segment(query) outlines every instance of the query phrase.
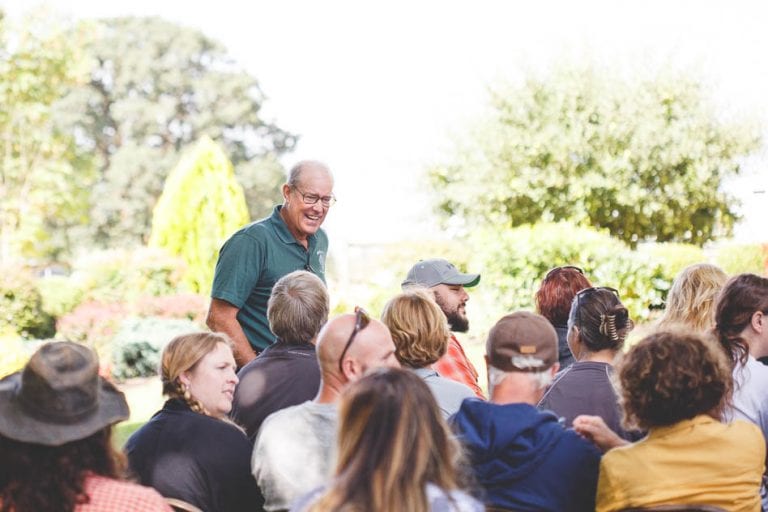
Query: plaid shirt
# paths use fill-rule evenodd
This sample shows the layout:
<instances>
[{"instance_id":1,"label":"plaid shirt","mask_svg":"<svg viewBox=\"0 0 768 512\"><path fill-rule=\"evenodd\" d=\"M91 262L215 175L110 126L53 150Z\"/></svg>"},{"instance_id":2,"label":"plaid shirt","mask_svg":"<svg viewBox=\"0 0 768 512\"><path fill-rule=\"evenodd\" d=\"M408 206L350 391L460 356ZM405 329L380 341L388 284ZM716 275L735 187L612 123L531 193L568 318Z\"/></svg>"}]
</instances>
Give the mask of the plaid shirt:
<instances>
[{"instance_id":1,"label":"plaid shirt","mask_svg":"<svg viewBox=\"0 0 768 512\"><path fill-rule=\"evenodd\" d=\"M97 475L89 475L85 483L85 490L90 499L89 503L77 505L75 512L172 512L171 508L161 495L151 488L128 482L121 481Z\"/></svg>"},{"instance_id":2,"label":"plaid shirt","mask_svg":"<svg viewBox=\"0 0 768 512\"><path fill-rule=\"evenodd\" d=\"M446 353L437 362L433 364L433 369L437 371L441 376L464 384L472 389L479 398L485 399L481 389L478 384L478 373L475 367L467 357L461 345L455 335L451 334Z\"/></svg>"}]
</instances>

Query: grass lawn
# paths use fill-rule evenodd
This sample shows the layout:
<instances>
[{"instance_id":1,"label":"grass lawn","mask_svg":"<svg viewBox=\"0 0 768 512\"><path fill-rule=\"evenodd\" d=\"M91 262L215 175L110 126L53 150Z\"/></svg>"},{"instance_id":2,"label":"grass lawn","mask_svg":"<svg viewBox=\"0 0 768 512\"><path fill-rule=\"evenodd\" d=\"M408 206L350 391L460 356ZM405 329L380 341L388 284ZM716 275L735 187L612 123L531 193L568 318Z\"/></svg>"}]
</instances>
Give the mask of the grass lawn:
<instances>
[{"instance_id":1,"label":"grass lawn","mask_svg":"<svg viewBox=\"0 0 768 512\"><path fill-rule=\"evenodd\" d=\"M159 377L149 377L130 380L117 385L125 394L131 411L130 418L126 421L119 423L114 429L114 444L120 450L129 436L140 427L156 412L161 408L164 402L161 385Z\"/></svg>"}]
</instances>

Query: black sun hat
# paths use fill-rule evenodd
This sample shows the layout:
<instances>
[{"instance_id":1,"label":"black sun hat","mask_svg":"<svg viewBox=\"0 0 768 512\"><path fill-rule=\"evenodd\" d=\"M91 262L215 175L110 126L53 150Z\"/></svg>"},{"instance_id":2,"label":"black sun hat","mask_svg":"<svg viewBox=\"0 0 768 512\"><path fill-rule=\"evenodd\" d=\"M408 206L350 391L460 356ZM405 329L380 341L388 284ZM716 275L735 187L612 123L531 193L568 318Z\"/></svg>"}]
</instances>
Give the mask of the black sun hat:
<instances>
[{"instance_id":1,"label":"black sun hat","mask_svg":"<svg viewBox=\"0 0 768 512\"><path fill-rule=\"evenodd\" d=\"M90 348L72 342L60 341L43 344L33 355L23 369L0 380L0 434L12 440L49 446L58 446L88 437L107 426L128 418L129 411L125 396L112 384L98 375L98 358Z\"/></svg>"}]
</instances>

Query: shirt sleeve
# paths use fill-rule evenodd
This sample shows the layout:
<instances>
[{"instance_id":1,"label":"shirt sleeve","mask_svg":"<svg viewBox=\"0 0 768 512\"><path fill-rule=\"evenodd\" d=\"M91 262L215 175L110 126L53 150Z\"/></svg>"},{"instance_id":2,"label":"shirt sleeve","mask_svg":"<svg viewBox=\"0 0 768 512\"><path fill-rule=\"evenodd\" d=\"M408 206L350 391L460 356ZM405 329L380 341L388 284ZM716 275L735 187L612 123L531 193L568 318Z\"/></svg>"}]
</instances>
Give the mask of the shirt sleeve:
<instances>
[{"instance_id":1,"label":"shirt sleeve","mask_svg":"<svg viewBox=\"0 0 768 512\"><path fill-rule=\"evenodd\" d=\"M265 254L262 241L253 236L243 233L236 233L226 242L222 248L216 265L211 294L213 298L224 300L238 308L242 308L260 278Z\"/></svg>"}]
</instances>

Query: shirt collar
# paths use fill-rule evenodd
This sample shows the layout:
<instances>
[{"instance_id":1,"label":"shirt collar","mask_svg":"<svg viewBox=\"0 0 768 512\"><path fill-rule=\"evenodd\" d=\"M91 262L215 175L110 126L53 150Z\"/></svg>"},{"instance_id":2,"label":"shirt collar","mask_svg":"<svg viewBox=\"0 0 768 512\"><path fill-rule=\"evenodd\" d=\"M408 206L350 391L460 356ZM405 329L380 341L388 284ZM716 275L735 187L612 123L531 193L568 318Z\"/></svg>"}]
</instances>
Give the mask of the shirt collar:
<instances>
[{"instance_id":1,"label":"shirt collar","mask_svg":"<svg viewBox=\"0 0 768 512\"><path fill-rule=\"evenodd\" d=\"M692 418L683 420L671 425L655 427L652 427L649 431L649 438L658 438L665 437L674 433L686 430L691 430L697 426L700 425L719 422L710 416L705 414L701 414Z\"/></svg>"},{"instance_id":2,"label":"shirt collar","mask_svg":"<svg viewBox=\"0 0 768 512\"><path fill-rule=\"evenodd\" d=\"M276 233L283 243L289 244L293 243L301 246L301 245L288 228L280 213L282 205L278 205L274 207L272 214L269 219ZM308 245L312 245L316 236L313 234L308 236Z\"/></svg>"}]
</instances>

